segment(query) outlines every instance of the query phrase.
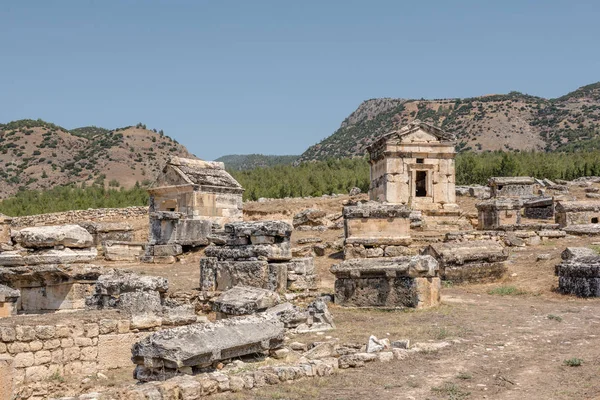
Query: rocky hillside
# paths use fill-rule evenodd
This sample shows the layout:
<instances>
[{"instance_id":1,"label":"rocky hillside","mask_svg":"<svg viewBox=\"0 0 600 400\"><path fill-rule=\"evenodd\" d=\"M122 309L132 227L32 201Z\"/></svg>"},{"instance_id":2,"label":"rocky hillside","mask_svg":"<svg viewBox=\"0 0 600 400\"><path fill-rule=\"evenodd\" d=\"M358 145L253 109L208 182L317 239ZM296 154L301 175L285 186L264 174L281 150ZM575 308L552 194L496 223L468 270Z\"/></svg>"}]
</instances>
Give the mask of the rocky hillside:
<instances>
[{"instance_id":1,"label":"rocky hillside","mask_svg":"<svg viewBox=\"0 0 600 400\"><path fill-rule=\"evenodd\" d=\"M152 181L169 157L174 156L193 157L184 146L160 132L148 130L143 124L112 130L95 127L84 127L71 130L40 120L20 120L0 125L0 199L25 189L45 189L74 182L87 184L104 182L106 186L131 188L137 182Z\"/></svg>"},{"instance_id":2,"label":"rocky hillside","mask_svg":"<svg viewBox=\"0 0 600 400\"><path fill-rule=\"evenodd\" d=\"M257 154L249 154L247 155L226 155L214 160L225 163L225 167L230 170L248 170L256 168L261 168L279 165L288 165L293 163L300 156L296 155L285 155L281 156Z\"/></svg>"},{"instance_id":3,"label":"rocky hillside","mask_svg":"<svg viewBox=\"0 0 600 400\"><path fill-rule=\"evenodd\" d=\"M462 99L413 100L385 98L366 100L348 117L343 121L339 129L321 142L310 147L300 156L299 161L321 160L329 158L363 156L367 146L378 137L415 119L432 123L457 136L457 149L478 151L493 150L535 150L544 151L600 148L600 82L579 88L564 96L554 99L546 99L515 92L504 95L491 95Z\"/></svg>"}]
</instances>

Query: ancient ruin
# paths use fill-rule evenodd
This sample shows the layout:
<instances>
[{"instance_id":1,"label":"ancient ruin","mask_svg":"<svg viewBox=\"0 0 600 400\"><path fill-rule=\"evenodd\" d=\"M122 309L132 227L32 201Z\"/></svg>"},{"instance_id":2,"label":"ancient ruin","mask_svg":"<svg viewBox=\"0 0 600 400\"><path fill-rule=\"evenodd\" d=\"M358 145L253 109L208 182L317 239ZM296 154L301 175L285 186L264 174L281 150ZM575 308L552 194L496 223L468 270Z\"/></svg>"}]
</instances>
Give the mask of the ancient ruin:
<instances>
[{"instance_id":1,"label":"ancient ruin","mask_svg":"<svg viewBox=\"0 0 600 400\"><path fill-rule=\"evenodd\" d=\"M491 177L488 183L491 189L491 198L523 198L536 196L535 189L535 179L531 177Z\"/></svg>"},{"instance_id":2,"label":"ancient ruin","mask_svg":"<svg viewBox=\"0 0 600 400\"><path fill-rule=\"evenodd\" d=\"M414 256L410 257L399 257L364 259L350 259L331 267L331 272L336 276L335 287L335 303L341 305L359 307L402 307L422 308L435 306L439 304L441 282L438 274L439 270L437 261L432 256Z\"/></svg>"},{"instance_id":3,"label":"ancient ruin","mask_svg":"<svg viewBox=\"0 0 600 400\"><path fill-rule=\"evenodd\" d=\"M408 246L412 243L410 228L419 224L421 216L420 211L413 211L404 205L369 202L345 207L343 209L345 239L344 244L344 259L361 258L392 257L410 254L411 250Z\"/></svg>"},{"instance_id":4,"label":"ancient ruin","mask_svg":"<svg viewBox=\"0 0 600 400\"><path fill-rule=\"evenodd\" d=\"M260 222L239 222L226 224L222 232L216 232L211 238L214 244L206 248L205 252L206 258L200 259L200 287L205 291L225 291L237 285L242 285L267 289L283 293L288 290L307 290L314 289L316 284L313 261L306 258L292 259L290 240L292 228L289 224L281 221L262 221Z\"/></svg>"},{"instance_id":5,"label":"ancient ruin","mask_svg":"<svg viewBox=\"0 0 600 400\"><path fill-rule=\"evenodd\" d=\"M600 257L597 253L594 255L589 255L587 251L575 250L572 249L565 254L564 259L560 264L556 265L555 274L558 278L558 291L564 294L571 294L580 297L600 297Z\"/></svg>"},{"instance_id":6,"label":"ancient ruin","mask_svg":"<svg viewBox=\"0 0 600 400\"><path fill-rule=\"evenodd\" d=\"M490 230L497 229L506 225L517 225L521 223L522 214L521 213L523 202L520 198L494 198L482 201L476 204L476 206L478 213L478 229L483 230Z\"/></svg>"},{"instance_id":7,"label":"ancient ruin","mask_svg":"<svg viewBox=\"0 0 600 400\"><path fill-rule=\"evenodd\" d=\"M508 252L503 245L496 241L470 241L459 243L434 243L425 248L422 252L423 255L429 255L433 257L438 261L439 267L439 275L444 280L452 281L453 283L472 282L492 282L500 279L507 273L507 267L505 262L508 258Z\"/></svg>"},{"instance_id":8,"label":"ancient ruin","mask_svg":"<svg viewBox=\"0 0 600 400\"><path fill-rule=\"evenodd\" d=\"M221 225L231 222L242 220L242 201L243 187L225 171L223 163L172 157L149 190L150 198L149 214L150 218L149 240L144 261L151 262L175 261L174 257L182 253L182 246L197 246L210 244L207 238L211 233L214 224Z\"/></svg>"},{"instance_id":9,"label":"ancient ruin","mask_svg":"<svg viewBox=\"0 0 600 400\"><path fill-rule=\"evenodd\" d=\"M455 199L455 170L454 159L455 155L454 136L436 127L418 120L415 120L406 126L383 136L368 148L371 167L371 183L369 194L371 200L396 204L404 204L416 210L457 210Z\"/></svg>"}]
</instances>

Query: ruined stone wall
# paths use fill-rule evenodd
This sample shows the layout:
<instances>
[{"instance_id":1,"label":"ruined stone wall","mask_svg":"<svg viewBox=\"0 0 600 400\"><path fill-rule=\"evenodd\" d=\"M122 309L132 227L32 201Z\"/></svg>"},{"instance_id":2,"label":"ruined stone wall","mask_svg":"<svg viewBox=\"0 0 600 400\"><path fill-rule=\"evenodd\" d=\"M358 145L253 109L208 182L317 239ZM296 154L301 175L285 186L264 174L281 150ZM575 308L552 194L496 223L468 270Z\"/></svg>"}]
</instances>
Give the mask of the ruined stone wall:
<instances>
[{"instance_id":1,"label":"ruined stone wall","mask_svg":"<svg viewBox=\"0 0 600 400\"><path fill-rule=\"evenodd\" d=\"M148 206L134 206L136 207L116 208L106 208L82 210L74 210L63 212L43 214L29 216L15 217L12 219L11 226L14 228L18 228L43 225L54 225L69 224L84 221L120 221L126 218L144 217L148 215Z\"/></svg>"},{"instance_id":2,"label":"ruined stone wall","mask_svg":"<svg viewBox=\"0 0 600 400\"><path fill-rule=\"evenodd\" d=\"M133 367L131 360L131 345L148 335L153 328L148 327L139 321L115 312L105 312L104 316L94 313L76 314L70 313L64 316L54 315L46 321L37 316L18 316L2 319L0 323L0 357L12 358L13 368L13 381L16 386L42 381L52 377L83 376L122 367Z\"/></svg>"}]
</instances>

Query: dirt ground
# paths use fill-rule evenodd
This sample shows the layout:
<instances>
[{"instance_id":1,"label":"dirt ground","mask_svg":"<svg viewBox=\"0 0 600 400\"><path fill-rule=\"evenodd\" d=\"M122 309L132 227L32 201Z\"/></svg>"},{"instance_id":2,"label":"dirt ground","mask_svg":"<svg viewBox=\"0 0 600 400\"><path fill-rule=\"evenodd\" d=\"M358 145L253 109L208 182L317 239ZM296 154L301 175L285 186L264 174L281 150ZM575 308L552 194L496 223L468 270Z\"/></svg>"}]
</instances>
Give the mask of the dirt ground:
<instances>
[{"instance_id":1,"label":"dirt ground","mask_svg":"<svg viewBox=\"0 0 600 400\"><path fill-rule=\"evenodd\" d=\"M370 335L392 339L409 338L411 342L448 341L453 345L438 351L415 354L408 359L389 363L372 363L361 369L350 369L326 378L310 379L246 392L214 396L225 399L480 399L600 399L600 382L596 379L600 371L600 299L580 299L556 293L557 279L554 275L554 266L560 262L560 253L568 246L600 246L600 238L568 238L544 242L540 245L512 250L508 263L509 272L503 282L481 285L444 286L442 290L442 306L426 310L386 311L372 309L344 309L331 304L330 309L336 321L337 330L325 333L344 342L365 342ZM331 213L339 213L346 196L340 198L281 201L245 204L245 218L249 220L265 219L283 219L291 222L293 215L306 208L319 208ZM122 267L169 278L171 290L187 290L199 287L199 260L202 250L185 256L180 263L169 265L128 265ZM315 257L322 292L332 292L334 279L328 270L332 265L341 261L339 252L329 248L324 257ZM320 237L326 242L340 241L343 230L329 230L324 232L293 232L293 247L300 237ZM459 203L466 214L474 213L475 199L459 198ZM308 343L323 340L324 335L296 335L293 340ZM550 254L550 259L537 261L538 254ZM583 189L576 188L577 197L583 197Z\"/></svg>"}]
</instances>

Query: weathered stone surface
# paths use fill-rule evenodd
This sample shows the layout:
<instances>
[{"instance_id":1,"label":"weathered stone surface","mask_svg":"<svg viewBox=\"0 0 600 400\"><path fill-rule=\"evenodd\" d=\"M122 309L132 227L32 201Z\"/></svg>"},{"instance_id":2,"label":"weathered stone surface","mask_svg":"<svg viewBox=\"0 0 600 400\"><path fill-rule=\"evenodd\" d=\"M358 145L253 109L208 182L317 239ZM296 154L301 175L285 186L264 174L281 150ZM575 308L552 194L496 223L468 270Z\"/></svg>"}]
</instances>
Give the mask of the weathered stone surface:
<instances>
[{"instance_id":1,"label":"weathered stone surface","mask_svg":"<svg viewBox=\"0 0 600 400\"><path fill-rule=\"evenodd\" d=\"M535 180L531 177L491 177L488 183L491 189L491 197L530 197L534 195L534 188Z\"/></svg>"},{"instance_id":2,"label":"weathered stone surface","mask_svg":"<svg viewBox=\"0 0 600 400\"><path fill-rule=\"evenodd\" d=\"M208 257L214 257L221 261L250 260L286 261L291 259L292 257L291 247L289 241L276 244L247 245L241 246L210 246L205 249L205 255Z\"/></svg>"},{"instance_id":3,"label":"weathered stone surface","mask_svg":"<svg viewBox=\"0 0 600 400\"><path fill-rule=\"evenodd\" d=\"M48 264L61 264L80 263L92 261L96 259L98 254L96 248L86 248L82 249L76 248L65 248L61 249L43 248L32 252L26 251L10 251L0 252L0 266L18 266Z\"/></svg>"},{"instance_id":4,"label":"weathered stone surface","mask_svg":"<svg viewBox=\"0 0 600 400\"><path fill-rule=\"evenodd\" d=\"M107 295L118 295L122 293L140 291L155 291L165 293L168 289L168 282L166 278L154 276L142 275L120 270L116 270L112 273L103 275L98 278L96 285L96 290L98 294Z\"/></svg>"},{"instance_id":5,"label":"weathered stone surface","mask_svg":"<svg viewBox=\"0 0 600 400\"><path fill-rule=\"evenodd\" d=\"M25 228L13 233L13 240L22 246L28 248L44 248L58 246L63 246L71 248L87 248L93 246L93 239L90 233L79 225L62 225L58 226L46 226Z\"/></svg>"},{"instance_id":6,"label":"weathered stone surface","mask_svg":"<svg viewBox=\"0 0 600 400\"><path fill-rule=\"evenodd\" d=\"M575 260L583 258L595 257L599 255L597 251L586 247L567 247L561 254L561 258L568 261L571 260Z\"/></svg>"},{"instance_id":7,"label":"weathered stone surface","mask_svg":"<svg viewBox=\"0 0 600 400\"><path fill-rule=\"evenodd\" d=\"M330 271L336 275L335 288L335 303L341 305L363 307L427 307L439 304L441 283L438 277L438 265L434 258L428 255L423 256L388 258L347 260L340 264L334 265Z\"/></svg>"},{"instance_id":8,"label":"weathered stone surface","mask_svg":"<svg viewBox=\"0 0 600 400\"><path fill-rule=\"evenodd\" d=\"M241 286L236 286L224 292L214 300L212 305L213 311L227 315L235 316L251 314L265 310L278 304L281 300L278 294L272 291L253 287Z\"/></svg>"},{"instance_id":9,"label":"weathered stone surface","mask_svg":"<svg viewBox=\"0 0 600 400\"><path fill-rule=\"evenodd\" d=\"M226 234L232 237L259 237L270 236L284 238L288 238L291 236L292 226L284 221L258 221L252 222L248 221L246 222L237 222L226 224L224 228Z\"/></svg>"},{"instance_id":10,"label":"weathered stone surface","mask_svg":"<svg viewBox=\"0 0 600 400\"><path fill-rule=\"evenodd\" d=\"M284 337L284 325L276 318L269 315L238 317L201 325L189 325L160 331L152 334L132 347L133 363L160 374L176 371L184 367L206 367L216 361L255 353L277 348L282 346ZM137 374L137 379L145 379L142 375Z\"/></svg>"},{"instance_id":11,"label":"weathered stone surface","mask_svg":"<svg viewBox=\"0 0 600 400\"><path fill-rule=\"evenodd\" d=\"M448 243L435 243L430 245L423 250L422 254L429 255L433 257L438 261L440 269L440 274L443 279L450 280L454 282L484 282L493 281L501 278L507 271L504 261L508 259L508 253L504 247L495 241L470 241L472 242Z\"/></svg>"},{"instance_id":12,"label":"weathered stone surface","mask_svg":"<svg viewBox=\"0 0 600 400\"><path fill-rule=\"evenodd\" d=\"M325 219L326 213L323 211L316 209L306 209L299 213L294 216L293 221L293 227L306 226L321 226L326 225Z\"/></svg>"},{"instance_id":13,"label":"weathered stone surface","mask_svg":"<svg viewBox=\"0 0 600 400\"><path fill-rule=\"evenodd\" d=\"M144 243L137 243L125 241L117 241L107 240L102 242L103 254L106 260L111 261L137 261L144 255L146 244Z\"/></svg>"},{"instance_id":14,"label":"weathered stone surface","mask_svg":"<svg viewBox=\"0 0 600 400\"><path fill-rule=\"evenodd\" d=\"M564 227L563 230L566 234L581 236L593 236L600 235L600 224L593 223L595 224L591 224L569 225Z\"/></svg>"},{"instance_id":15,"label":"weathered stone surface","mask_svg":"<svg viewBox=\"0 0 600 400\"><path fill-rule=\"evenodd\" d=\"M600 297L600 256L596 255L591 257L585 257L577 258L565 261L555 266L555 273L559 278L559 285L558 290L564 294L573 294L580 297Z\"/></svg>"},{"instance_id":16,"label":"weathered stone surface","mask_svg":"<svg viewBox=\"0 0 600 400\"><path fill-rule=\"evenodd\" d=\"M600 220L600 202L596 201L561 201L556 202L555 211L555 221L559 224L561 228L567 227L571 225L576 225L597 224Z\"/></svg>"},{"instance_id":17,"label":"weathered stone surface","mask_svg":"<svg viewBox=\"0 0 600 400\"><path fill-rule=\"evenodd\" d=\"M428 255L423 256L379 258L365 259L357 259L347 260L339 264L332 266L330 270L337 278L342 277L366 277L373 276L402 277L434 277L438 275L438 262L432 257Z\"/></svg>"},{"instance_id":18,"label":"weathered stone surface","mask_svg":"<svg viewBox=\"0 0 600 400\"><path fill-rule=\"evenodd\" d=\"M0 355L0 399L9 400L13 398L13 391L14 369L14 362L12 358L4 355Z\"/></svg>"},{"instance_id":19,"label":"weathered stone surface","mask_svg":"<svg viewBox=\"0 0 600 400\"><path fill-rule=\"evenodd\" d=\"M7 317L17 314L17 308L16 304L20 297L20 291L16 290L4 285L0 284L0 318Z\"/></svg>"},{"instance_id":20,"label":"weathered stone surface","mask_svg":"<svg viewBox=\"0 0 600 400\"><path fill-rule=\"evenodd\" d=\"M476 207L478 211L478 229L480 230L497 229L505 225L513 225L521 223L521 215L520 211L523 205L523 200L520 198L509 198L501 197L499 198L494 198L477 203Z\"/></svg>"},{"instance_id":21,"label":"weathered stone surface","mask_svg":"<svg viewBox=\"0 0 600 400\"><path fill-rule=\"evenodd\" d=\"M94 245L99 245L106 241L126 242L130 242L133 240L134 230L131 224L123 222L113 222L91 221L84 222L80 222L77 224L87 230L92 236Z\"/></svg>"}]
</instances>

